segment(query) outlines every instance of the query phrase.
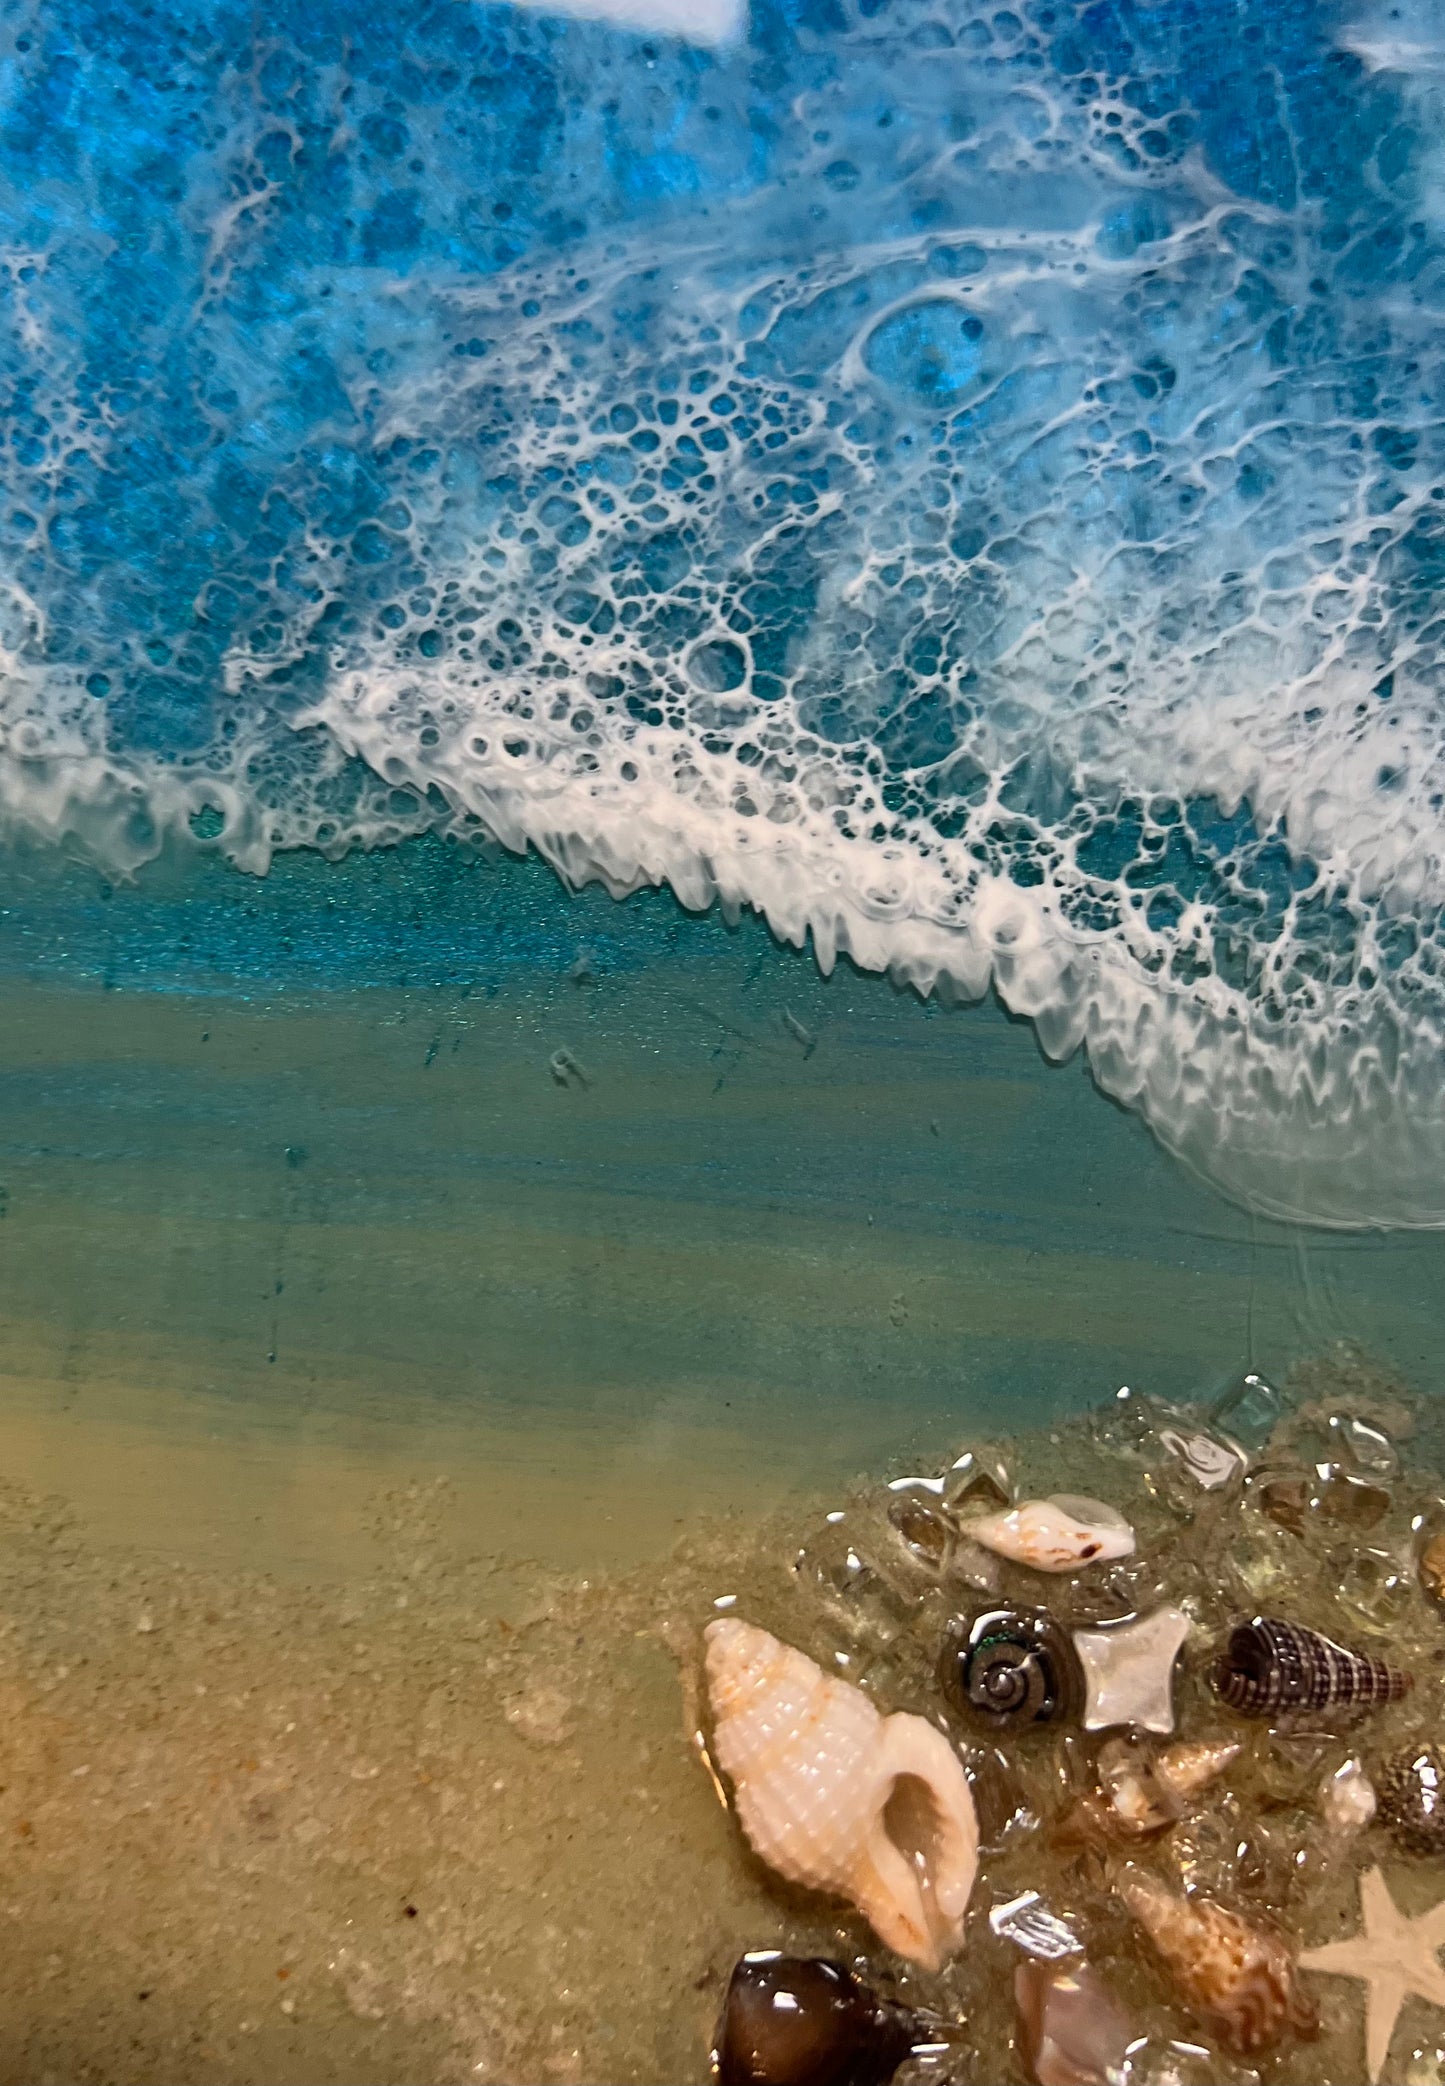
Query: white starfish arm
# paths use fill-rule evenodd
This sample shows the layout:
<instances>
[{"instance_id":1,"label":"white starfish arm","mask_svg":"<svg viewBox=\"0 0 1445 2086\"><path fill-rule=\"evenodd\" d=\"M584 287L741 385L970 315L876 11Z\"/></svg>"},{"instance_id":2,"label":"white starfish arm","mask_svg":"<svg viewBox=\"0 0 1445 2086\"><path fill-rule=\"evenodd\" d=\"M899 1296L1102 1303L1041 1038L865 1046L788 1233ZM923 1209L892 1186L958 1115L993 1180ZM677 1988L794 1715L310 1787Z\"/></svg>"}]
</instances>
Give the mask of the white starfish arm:
<instances>
[{"instance_id":1,"label":"white starfish arm","mask_svg":"<svg viewBox=\"0 0 1445 2086\"><path fill-rule=\"evenodd\" d=\"M1371 1941L1387 1939L1404 1942L1407 1923L1403 1919L1389 1891L1382 1872L1377 1866L1361 1873L1359 1884L1363 1930Z\"/></svg>"},{"instance_id":2,"label":"white starfish arm","mask_svg":"<svg viewBox=\"0 0 1445 2086\"><path fill-rule=\"evenodd\" d=\"M1428 1963L1412 1950L1412 1960L1401 1970L1410 1991L1438 2007L1445 2008L1445 1969L1433 1961Z\"/></svg>"},{"instance_id":3,"label":"white starfish arm","mask_svg":"<svg viewBox=\"0 0 1445 2086\"><path fill-rule=\"evenodd\" d=\"M1366 1982L1372 1973L1361 1967L1359 1940L1350 1940L1331 1943L1301 1953L1298 1960L1301 1967L1336 1976L1352 1977Z\"/></svg>"},{"instance_id":4,"label":"white starfish arm","mask_svg":"<svg viewBox=\"0 0 1445 2086\"><path fill-rule=\"evenodd\" d=\"M1406 1995L1406 1978L1402 1975L1388 1975L1377 1972L1368 1985L1366 1999L1366 2056L1371 2086L1377 2086L1385 2062L1400 2009Z\"/></svg>"}]
</instances>

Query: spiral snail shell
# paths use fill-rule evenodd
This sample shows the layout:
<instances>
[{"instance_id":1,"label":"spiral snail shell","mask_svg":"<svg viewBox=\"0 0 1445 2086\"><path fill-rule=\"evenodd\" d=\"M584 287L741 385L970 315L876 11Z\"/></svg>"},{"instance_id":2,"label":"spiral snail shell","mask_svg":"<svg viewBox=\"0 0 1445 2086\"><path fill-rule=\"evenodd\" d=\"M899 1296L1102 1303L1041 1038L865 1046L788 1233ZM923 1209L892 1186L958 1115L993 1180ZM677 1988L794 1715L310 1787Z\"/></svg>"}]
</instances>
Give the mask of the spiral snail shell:
<instances>
[{"instance_id":1,"label":"spiral snail shell","mask_svg":"<svg viewBox=\"0 0 1445 2086\"><path fill-rule=\"evenodd\" d=\"M1081 1665L1068 1634L1046 1610L1020 1608L987 1611L972 1619L958 1618L948 1627L940 1660L940 1682L947 1701L962 1713L982 1717L992 1723L1025 1725L1076 1716L1084 1694Z\"/></svg>"},{"instance_id":2,"label":"spiral snail shell","mask_svg":"<svg viewBox=\"0 0 1445 2086\"><path fill-rule=\"evenodd\" d=\"M1235 1626L1214 1669L1214 1686L1223 1700L1242 1714L1262 1716L1335 1707L1369 1708L1401 1698L1413 1686L1412 1676L1368 1654L1356 1652L1305 1626L1259 1616Z\"/></svg>"},{"instance_id":3,"label":"spiral snail shell","mask_svg":"<svg viewBox=\"0 0 1445 2086\"><path fill-rule=\"evenodd\" d=\"M1293 1951L1277 1933L1251 1925L1235 1913L1207 1899L1186 1897L1167 1888L1157 1877L1131 1867L1118 1886L1120 1896L1149 1937L1185 2000L1236 2055L1250 2058L1288 2033L1314 2035L1319 2020L1312 2000L1299 1984Z\"/></svg>"}]
</instances>

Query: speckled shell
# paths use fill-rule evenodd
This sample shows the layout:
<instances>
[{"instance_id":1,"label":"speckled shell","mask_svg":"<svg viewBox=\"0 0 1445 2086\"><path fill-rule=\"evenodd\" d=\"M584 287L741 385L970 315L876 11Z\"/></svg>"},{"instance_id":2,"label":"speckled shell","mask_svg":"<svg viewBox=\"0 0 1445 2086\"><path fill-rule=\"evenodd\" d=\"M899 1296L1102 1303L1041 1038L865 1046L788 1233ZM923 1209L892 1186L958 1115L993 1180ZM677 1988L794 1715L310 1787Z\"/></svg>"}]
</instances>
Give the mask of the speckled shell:
<instances>
[{"instance_id":1,"label":"speckled shell","mask_svg":"<svg viewBox=\"0 0 1445 2086\"><path fill-rule=\"evenodd\" d=\"M975 1716L994 1726L1040 1723L1077 1717L1083 1698L1083 1674L1069 1633L1044 1609L1019 1608L989 1610L973 1618L957 1618L948 1626L940 1658L939 1681L946 1700L963 1714Z\"/></svg>"},{"instance_id":2,"label":"speckled shell","mask_svg":"<svg viewBox=\"0 0 1445 2086\"><path fill-rule=\"evenodd\" d=\"M1374 1657L1351 1650L1304 1626L1266 1617L1257 1617L1232 1629L1226 1649L1215 1666L1214 1683L1222 1699L1241 1713L1262 1716L1335 1707L1369 1708L1401 1698L1414 1684L1411 1676Z\"/></svg>"},{"instance_id":3,"label":"speckled shell","mask_svg":"<svg viewBox=\"0 0 1445 2086\"><path fill-rule=\"evenodd\" d=\"M737 1617L712 1621L705 1632L707 1685L714 1719L713 1748L718 1764L731 1781L738 1818L755 1853L788 1880L850 1899L890 1948L934 1971L958 1949L977 1868L977 1824L972 1796L959 1759L942 1733L918 1715L883 1716L860 1690L825 1673L805 1655Z\"/></svg>"},{"instance_id":4,"label":"speckled shell","mask_svg":"<svg viewBox=\"0 0 1445 2086\"><path fill-rule=\"evenodd\" d=\"M1136 1546L1133 1530L1115 1510L1099 1502L1060 1495L1042 1500L1026 1501L1012 1508L963 1522L962 1532L991 1551L1042 1572L1057 1573L1076 1571L1090 1564L1113 1560L1131 1554Z\"/></svg>"},{"instance_id":5,"label":"speckled shell","mask_svg":"<svg viewBox=\"0 0 1445 2086\"><path fill-rule=\"evenodd\" d=\"M1445 1855L1445 1750L1431 1742L1422 1740L1402 1748L1385 1761L1377 1776L1379 1812L1399 1845L1409 1852L1429 1856Z\"/></svg>"},{"instance_id":6,"label":"speckled shell","mask_svg":"<svg viewBox=\"0 0 1445 2086\"><path fill-rule=\"evenodd\" d=\"M1119 1893L1152 1942L1183 1997L1236 2056L1249 2057L1263 2051L1288 2032L1310 2036L1318 2030L1317 2011L1298 1983L1294 1956L1282 1939L1255 1927L1211 1901L1186 1899L1139 1870L1129 1870L1119 1887Z\"/></svg>"}]
</instances>

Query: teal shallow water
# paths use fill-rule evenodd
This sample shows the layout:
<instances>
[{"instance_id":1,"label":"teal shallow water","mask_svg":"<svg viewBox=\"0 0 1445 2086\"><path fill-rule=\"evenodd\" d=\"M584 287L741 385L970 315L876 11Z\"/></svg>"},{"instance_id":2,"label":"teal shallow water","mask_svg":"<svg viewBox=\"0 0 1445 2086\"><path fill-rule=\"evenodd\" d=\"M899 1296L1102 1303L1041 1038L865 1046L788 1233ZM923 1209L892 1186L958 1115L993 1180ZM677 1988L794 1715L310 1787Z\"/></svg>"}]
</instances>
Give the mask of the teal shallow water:
<instances>
[{"instance_id":1,"label":"teal shallow water","mask_svg":"<svg viewBox=\"0 0 1445 2086\"><path fill-rule=\"evenodd\" d=\"M749 917L733 928L650 892L619 907L595 890L569 896L541 864L471 858L425 843L334 867L307 857L254 881L204 858L160 866L129 887L39 855L7 862L0 940L0 1254L5 1300L0 1356L15 1411L224 1437L236 1459L379 1455L475 1473L497 1542L568 1560L644 1551L695 1507L743 1504L886 1466L920 1444L1045 1422L1129 1382L1170 1397L1208 1397L1246 1365L1270 1372L1346 1337L1427 1387L1445 1341L1445 1240L1294 1231L1242 1214L1163 1155L1140 1123L1098 1096L1079 1060L1057 1069L994 1003L951 1009L844 968L828 980ZM42 1458L62 1487L66 1450Z\"/></svg>"},{"instance_id":2,"label":"teal shallow water","mask_svg":"<svg viewBox=\"0 0 1445 2086\"><path fill-rule=\"evenodd\" d=\"M0 945L0 1697L12 1746L0 1815L17 2005L0 2031L0 2078L234 2082L699 2080L727 1971L744 1947L860 1948L867 1937L827 1899L782 1890L743 1853L697 1759L697 1629L720 1594L785 1632L813 1628L789 1565L862 1476L939 1466L968 1440L1006 1436L1021 1486L1116 1486L1081 1426L1050 1428L1125 1383L1172 1398L1209 1398L1249 1363L1270 1373L1350 1339L1429 1393L1442 1343L1441 1241L1285 1230L1235 1211L993 1004L947 1009L843 968L827 981L756 922L689 917L664 898L571 897L538 864L466 861L428 846L343 865L285 863L263 883L193 860L109 889L87 870L10 858ZM986 1902L1025 1886L1073 1889L1049 1845L1030 1839L1011 1866L990 1867L950 2002L974 2024L980 2081L1013 2032ZM1440 1436L1380 1375L1302 1371L1298 1395L1376 1399L1409 1444L1409 1487L1431 1489ZM1349 1872L1337 1864L1293 1896L1267 1867L1258 1899L1314 1940L1346 1904ZM1280 2082L1356 2075L1349 1996L1329 2016L1328 2068L1301 2044L1269 2074ZM1298 1574L1283 1531L1251 1528L1211 1599L1253 1597L1252 1565ZM881 1661L876 1681L901 1706L931 1701L918 1672ZM1177 2012L1136 1963L1129 2002L1172 2029Z\"/></svg>"}]
</instances>

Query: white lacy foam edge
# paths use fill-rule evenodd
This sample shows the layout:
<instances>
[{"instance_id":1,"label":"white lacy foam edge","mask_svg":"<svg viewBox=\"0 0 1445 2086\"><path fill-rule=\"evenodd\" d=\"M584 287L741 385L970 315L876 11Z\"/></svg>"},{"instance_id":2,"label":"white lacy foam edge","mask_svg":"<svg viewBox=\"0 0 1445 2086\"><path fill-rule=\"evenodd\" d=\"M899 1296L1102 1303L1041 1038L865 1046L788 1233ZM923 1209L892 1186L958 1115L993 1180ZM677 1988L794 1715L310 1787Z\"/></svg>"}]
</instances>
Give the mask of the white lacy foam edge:
<instances>
[{"instance_id":1,"label":"white lacy foam edge","mask_svg":"<svg viewBox=\"0 0 1445 2086\"><path fill-rule=\"evenodd\" d=\"M977 1001L993 987L1008 1010L1032 1021L1045 1055L1060 1062L1082 1045L1099 1088L1142 1116L1159 1140L1196 1174L1260 1216L1336 1229L1445 1227L1445 1134L1438 1051L1377 1049L1367 1033L1321 1035L1319 1049L1271 1048L1255 1033L1234 994L1215 977L1191 990L1148 976L1118 934L1081 935L1061 920L1050 884L1025 889L968 861L971 905L966 919L941 917L957 884L944 862L843 834L823 818L790 829L652 786L624 790L575 775L531 774L524 787L441 774L399 758L396 740L380 755L366 698L354 708L339 687L301 724L324 725L340 756L359 756L392 786L434 787L514 853L536 850L572 886L598 881L617 899L645 886L668 886L688 909L756 910L783 942L811 948L825 975L841 956L925 994ZM240 782L155 761L127 768L74 722L24 745L24 725L0 750L0 830L74 842L116 874L132 875L205 806L223 813L222 850L241 869L264 874L275 848L309 844L304 824L286 835ZM360 834L362 845L401 837L399 828Z\"/></svg>"},{"instance_id":2,"label":"white lacy foam edge","mask_svg":"<svg viewBox=\"0 0 1445 2086\"><path fill-rule=\"evenodd\" d=\"M688 909L756 910L783 941L812 950L825 976L841 956L925 994L977 1001L993 987L1008 1010L1031 1020L1045 1055L1060 1063L1082 1045L1100 1089L1142 1115L1160 1141L1194 1172L1261 1216L1337 1229L1445 1227L1445 1133L1438 1051L1400 1052L1337 1028L1334 1049L1264 1048L1238 996L1216 976L1189 989L1149 976L1119 933L1082 936L1063 919L1051 884L1027 887L985 872L958 843L943 843L931 860L896 842L883 845L844 834L824 815L787 827L731 810L719 785L735 764L688 745L688 764L704 777L703 801L660 785L645 770L666 772L668 732L636 734L626 749L644 771L634 786L549 770L515 788L449 763L403 759L398 739L380 727L387 675L342 676L309 719L395 784L440 791L514 853L534 849L574 887L596 880L618 899L644 886L668 886ZM958 917L957 892L970 887L968 916Z\"/></svg>"}]
</instances>

